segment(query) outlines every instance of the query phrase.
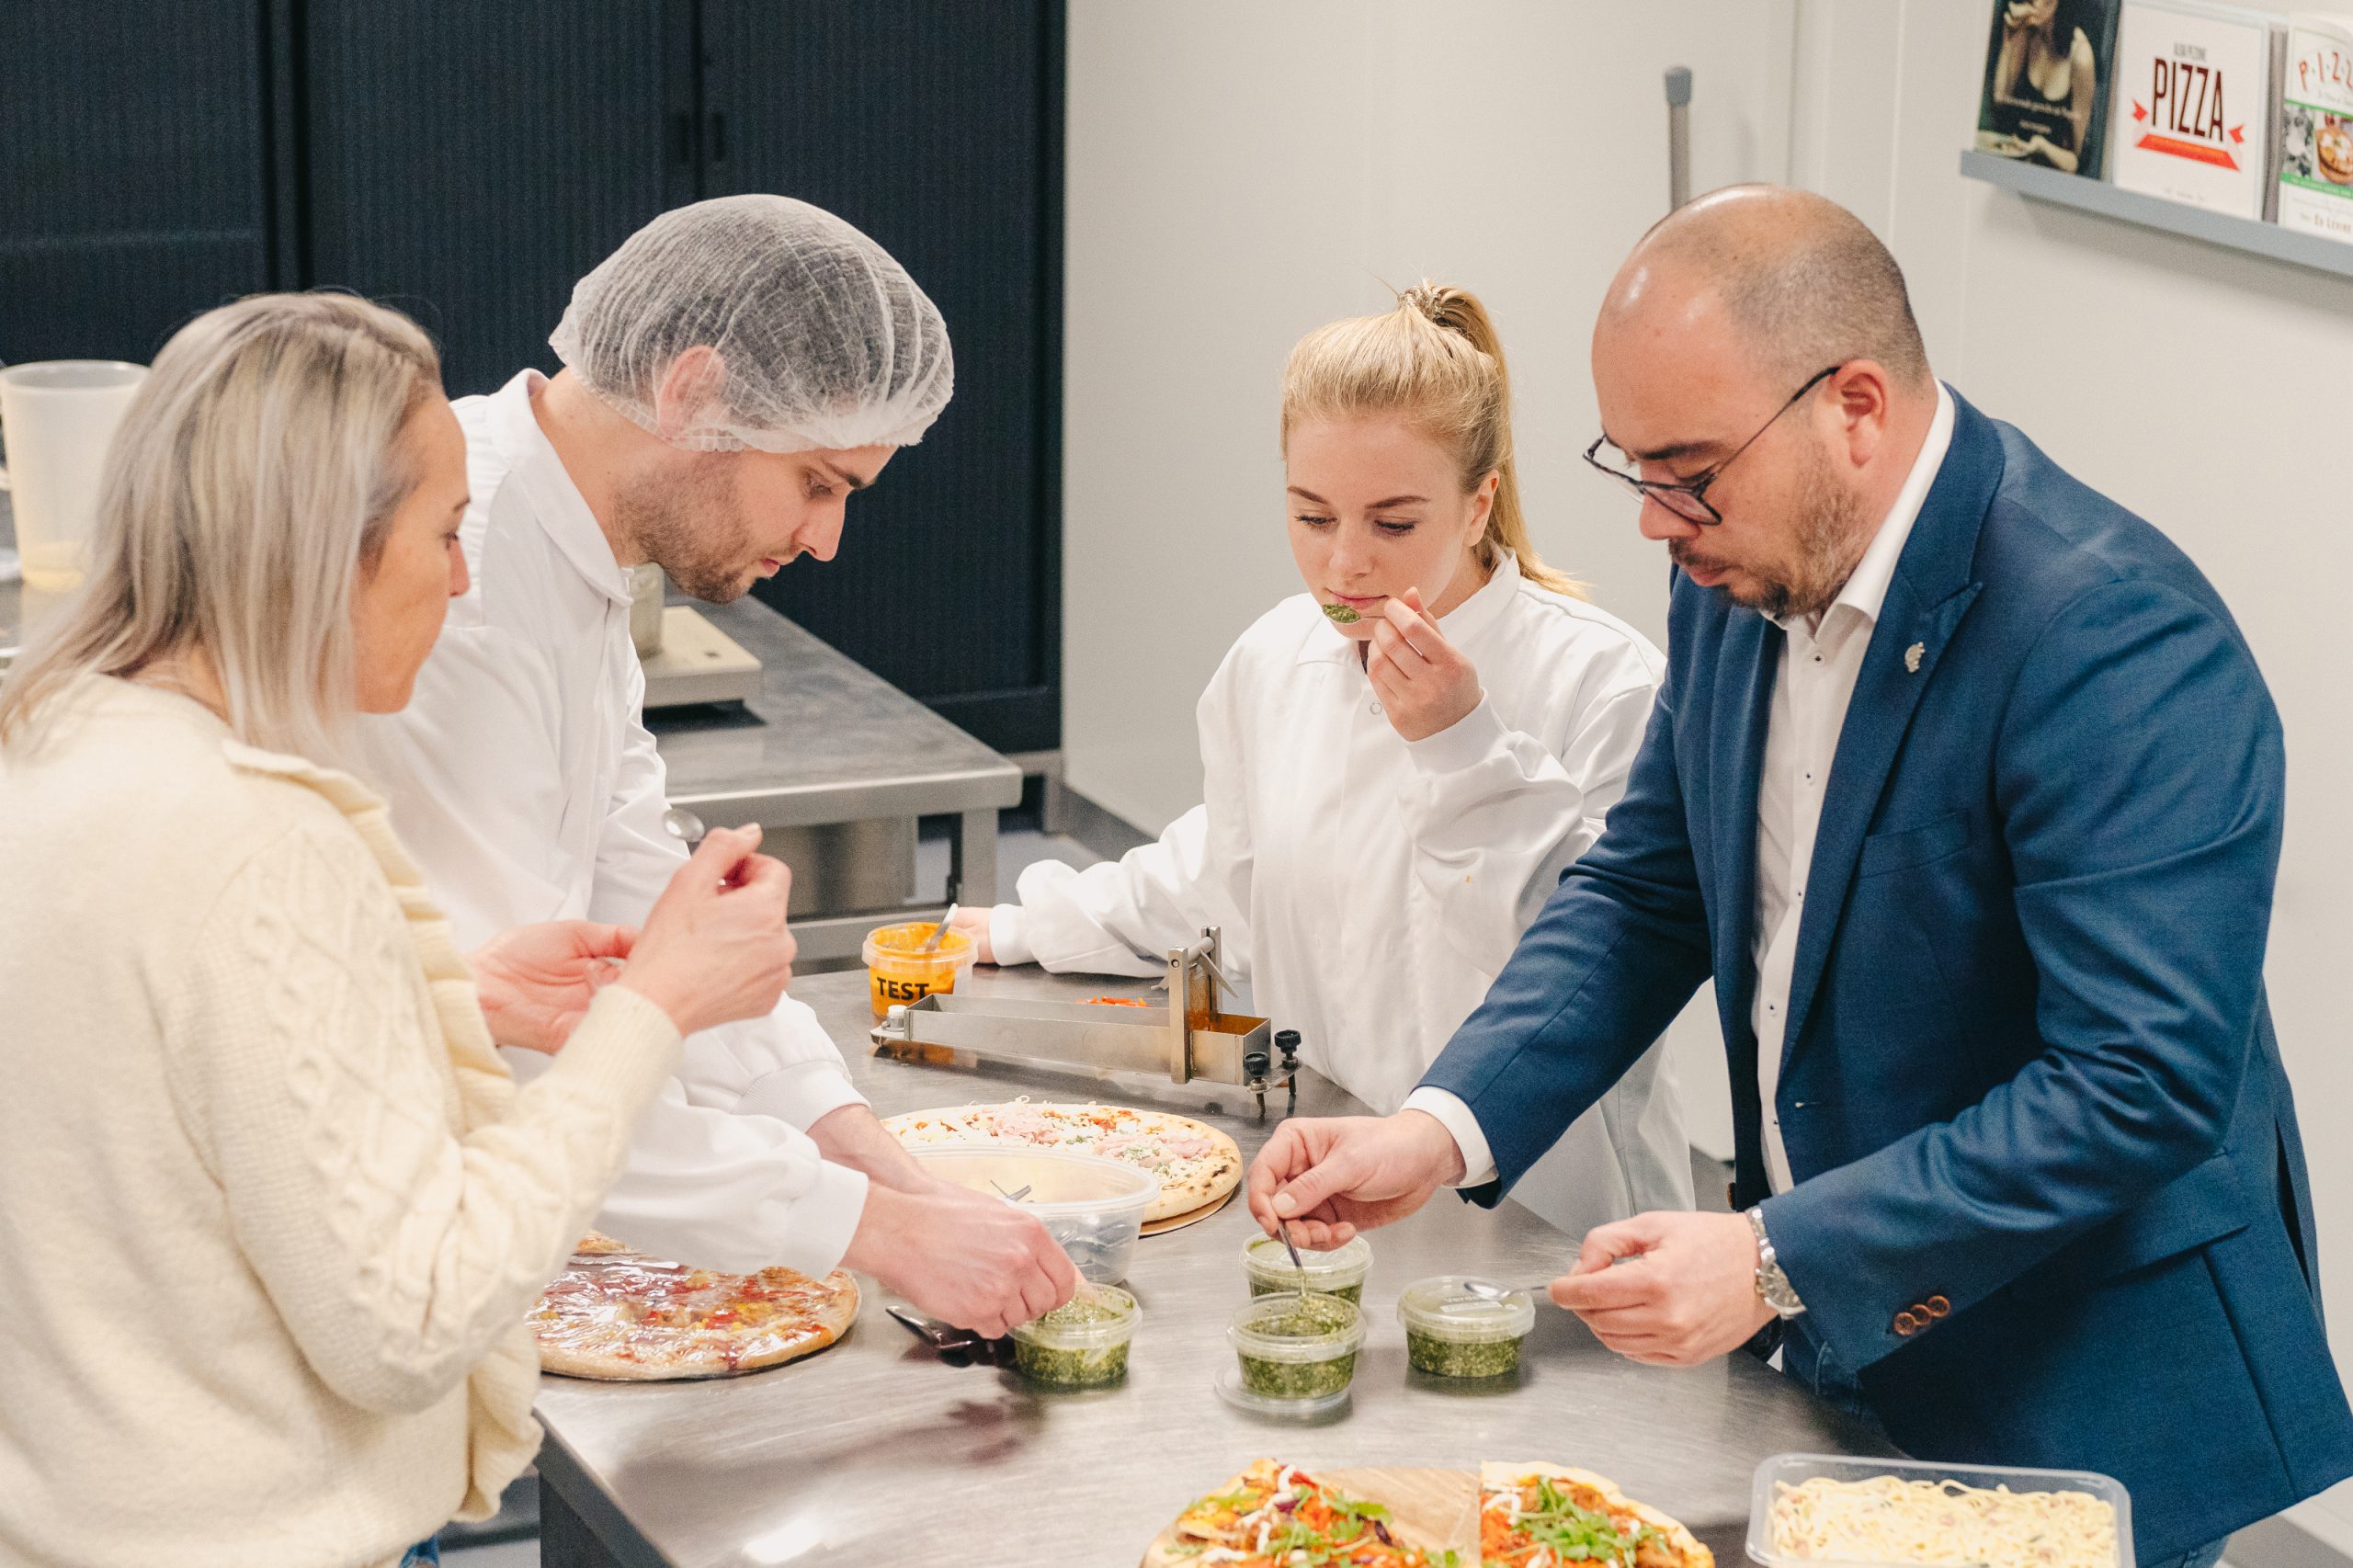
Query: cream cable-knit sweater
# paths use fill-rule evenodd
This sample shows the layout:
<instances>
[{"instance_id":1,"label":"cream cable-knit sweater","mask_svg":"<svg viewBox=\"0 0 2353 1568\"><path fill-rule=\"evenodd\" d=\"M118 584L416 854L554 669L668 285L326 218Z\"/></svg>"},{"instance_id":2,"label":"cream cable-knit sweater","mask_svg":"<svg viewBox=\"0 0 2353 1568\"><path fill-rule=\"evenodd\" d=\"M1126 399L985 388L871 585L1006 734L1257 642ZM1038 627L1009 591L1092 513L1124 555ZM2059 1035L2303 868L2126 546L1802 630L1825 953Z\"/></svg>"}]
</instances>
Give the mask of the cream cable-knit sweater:
<instances>
[{"instance_id":1,"label":"cream cable-knit sweater","mask_svg":"<svg viewBox=\"0 0 2353 1568\"><path fill-rule=\"evenodd\" d=\"M0 1562L208 1568L386 1563L451 1517L483 1517L536 1450L536 1358L523 1314L586 1224L623 1159L631 1120L672 1070L679 1038L665 1013L625 987L606 990L548 1073L519 1093L492 1048L466 969L375 796L349 777L235 744L217 717L186 699L117 680L91 679L63 695L40 745L0 756Z\"/></svg>"}]
</instances>

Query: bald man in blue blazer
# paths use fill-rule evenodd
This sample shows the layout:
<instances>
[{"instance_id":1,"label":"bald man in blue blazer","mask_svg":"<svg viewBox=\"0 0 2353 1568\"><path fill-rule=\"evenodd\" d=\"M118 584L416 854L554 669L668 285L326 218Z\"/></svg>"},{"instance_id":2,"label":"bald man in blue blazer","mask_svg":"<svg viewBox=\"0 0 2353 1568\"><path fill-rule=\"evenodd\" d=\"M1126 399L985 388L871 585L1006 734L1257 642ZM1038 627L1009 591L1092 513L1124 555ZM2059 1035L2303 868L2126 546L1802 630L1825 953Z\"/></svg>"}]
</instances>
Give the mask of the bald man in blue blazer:
<instances>
[{"instance_id":1,"label":"bald man in blue blazer","mask_svg":"<svg viewBox=\"0 0 2353 1568\"><path fill-rule=\"evenodd\" d=\"M2261 971L2283 821L2282 729L2247 643L2212 587L2166 539L1933 380L1895 262L1855 218L1817 196L1756 186L1714 193L1654 228L1619 273L1595 330L1594 366L1605 432L1586 458L1642 498L1641 526L1673 559L1667 678L1624 799L1398 1116L1285 1123L1251 1173L1253 1210L1320 1246L1411 1211L1444 1183L1492 1205L1713 978L1735 1103L1734 1214L1649 1214L1595 1231L1552 1293L1614 1348L1641 1360L1687 1366L1747 1344L1923 1458L2102 1471L2126 1483L2144 1568L2212 1563L2229 1533L2353 1474L2353 1418L2322 1331L2313 1223L2292 1098L2269 1021Z\"/></svg>"}]
</instances>

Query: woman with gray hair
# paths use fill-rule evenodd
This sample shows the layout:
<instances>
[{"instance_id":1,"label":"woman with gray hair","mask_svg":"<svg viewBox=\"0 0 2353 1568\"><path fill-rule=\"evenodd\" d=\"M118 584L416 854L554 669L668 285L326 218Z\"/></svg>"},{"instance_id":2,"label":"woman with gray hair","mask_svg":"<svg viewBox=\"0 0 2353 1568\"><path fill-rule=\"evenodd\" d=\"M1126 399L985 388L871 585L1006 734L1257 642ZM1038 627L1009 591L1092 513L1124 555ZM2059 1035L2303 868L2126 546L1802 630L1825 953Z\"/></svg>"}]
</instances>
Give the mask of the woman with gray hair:
<instances>
[{"instance_id":1,"label":"woman with gray hair","mask_svg":"<svg viewBox=\"0 0 2353 1568\"><path fill-rule=\"evenodd\" d=\"M632 1121L672 1073L682 1034L772 1008L790 971L784 868L752 853L757 832L713 833L637 930L575 923L519 928L464 959L369 787L326 765L351 714L399 710L466 574L455 535L469 497L463 444L426 337L405 317L350 297L255 297L200 316L165 346L108 457L93 576L0 688L0 1094L14 1114L0 1158L0 1309L14 1343L0 1367L0 1558L45 1563L398 1564L448 1517L483 1517L536 1450L535 1354L523 1314L569 1252L621 1164ZM493 1043L560 1053L548 1073L518 1091Z\"/></svg>"}]
</instances>

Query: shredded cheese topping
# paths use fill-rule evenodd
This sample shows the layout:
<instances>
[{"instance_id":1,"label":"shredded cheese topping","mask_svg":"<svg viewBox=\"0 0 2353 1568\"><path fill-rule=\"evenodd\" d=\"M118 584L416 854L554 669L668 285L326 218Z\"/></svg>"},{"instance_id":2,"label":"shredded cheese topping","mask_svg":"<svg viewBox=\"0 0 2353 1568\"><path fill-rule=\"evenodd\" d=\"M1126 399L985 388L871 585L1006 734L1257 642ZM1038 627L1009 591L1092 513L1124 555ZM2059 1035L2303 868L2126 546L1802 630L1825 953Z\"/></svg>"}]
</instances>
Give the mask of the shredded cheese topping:
<instances>
[{"instance_id":1,"label":"shredded cheese topping","mask_svg":"<svg viewBox=\"0 0 2353 1568\"><path fill-rule=\"evenodd\" d=\"M2115 1510L2105 1501L2081 1492L2011 1492L2006 1486L1983 1490L1952 1482L1912 1481L1884 1475L1854 1483L1816 1476L1795 1486L1779 1483L1770 1517L1775 1553L1800 1559L1843 1559L1881 1563L1981 1565L1984 1568L2114 1568L2119 1560Z\"/></svg>"}]
</instances>

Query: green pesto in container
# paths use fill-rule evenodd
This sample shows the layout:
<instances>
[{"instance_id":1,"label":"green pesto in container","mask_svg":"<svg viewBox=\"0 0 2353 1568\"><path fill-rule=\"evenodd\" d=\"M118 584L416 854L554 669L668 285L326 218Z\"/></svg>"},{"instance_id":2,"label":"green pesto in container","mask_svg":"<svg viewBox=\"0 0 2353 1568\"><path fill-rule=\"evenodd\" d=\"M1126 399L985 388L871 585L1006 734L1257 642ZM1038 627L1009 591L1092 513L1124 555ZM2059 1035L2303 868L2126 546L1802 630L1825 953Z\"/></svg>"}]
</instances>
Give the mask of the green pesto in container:
<instances>
[{"instance_id":1,"label":"green pesto in container","mask_svg":"<svg viewBox=\"0 0 2353 1568\"><path fill-rule=\"evenodd\" d=\"M1312 1400L1338 1394L1349 1387L1365 1335L1361 1313L1355 1302L1325 1294L1279 1294L1258 1297L1236 1314L1228 1335L1236 1350L1242 1384L1249 1392L1274 1399Z\"/></svg>"},{"instance_id":2,"label":"green pesto in container","mask_svg":"<svg viewBox=\"0 0 2353 1568\"><path fill-rule=\"evenodd\" d=\"M1254 1297L1304 1291L1336 1296L1360 1306L1362 1288L1373 1256L1369 1242L1358 1235L1339 1248L1323 1252L1302 1249L1302 1267L1294 1267L1281 1238L1259 1233L1245 1244L1244 1260L1249 1289Z\"/></svg>"},{"instance_id":3,"label":"green pesto in container","mask_svg":"<svg viewBox=\"0 0 2353 1568\"><path fill-rule=\"evenodd\" d=\"M1410 1367L1426 1374L1458 1379L1500 1378L1517 1372L1522 1341L1534 1324L1533 1299L1524 1290L1508 1290L1501 1300L1489 1299L1467 1290L1464 1277L1443 1276L1413 1282L1400 1296L1398 1315L1405 1329Z\"/></svg>"},{"instance_id":4,"label":"green pesto in container","mask_svg":"<svg viewBox=\"0 0 2353 1568\"><path fill-rule=\"evenodd\" d=\"M1115 1287L1097 1286L1094 1300L1077 1299L1011 1331L1017 1369L1030 1381L1053 1389L1082 1389L1104 1387L1123 1381L1128 1369L1130 1346L1139 1314L1132 1297Z\"/></svg>"}]
</instances>

